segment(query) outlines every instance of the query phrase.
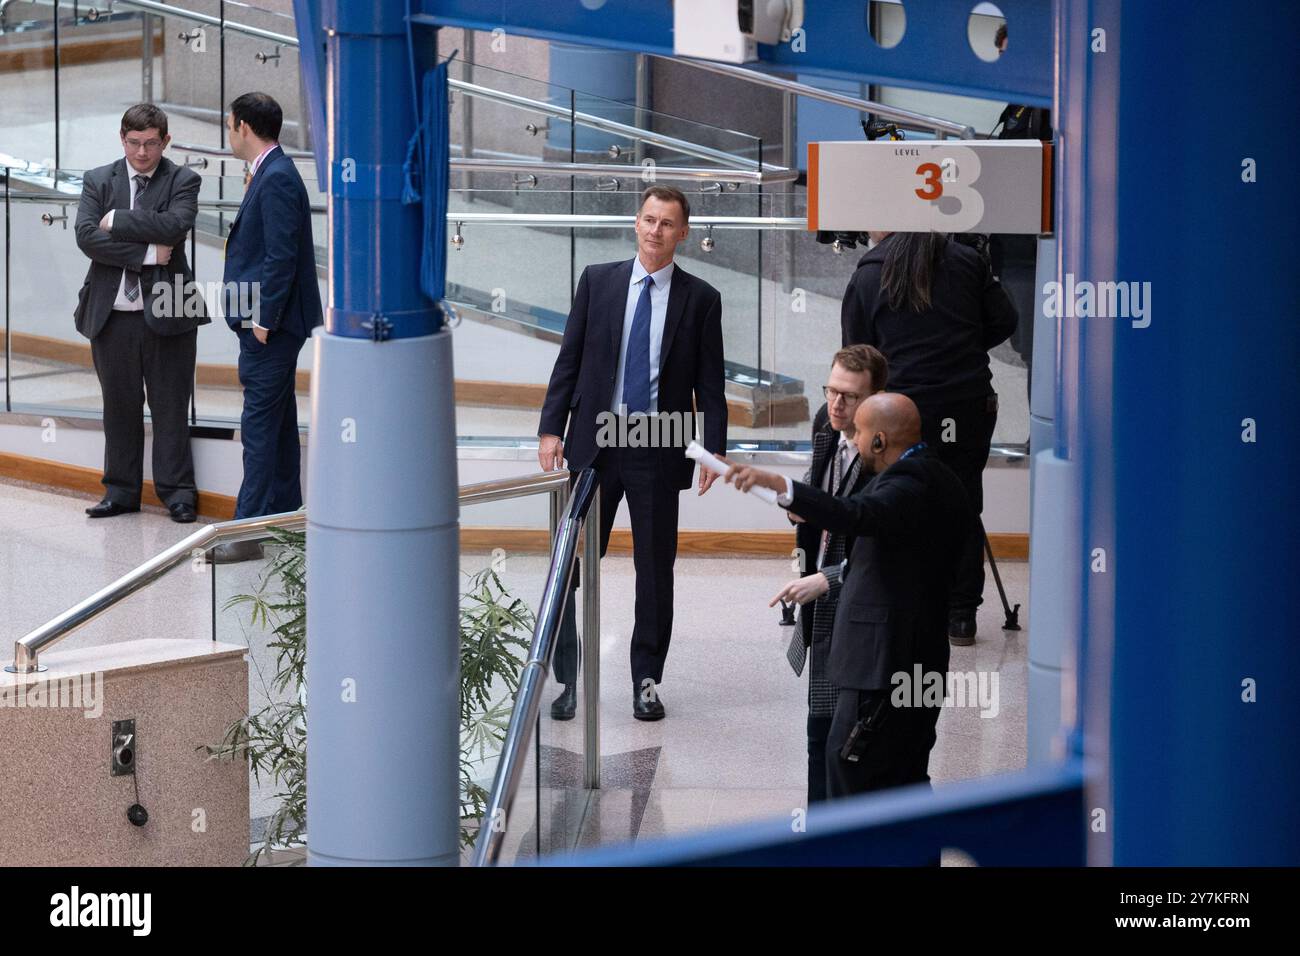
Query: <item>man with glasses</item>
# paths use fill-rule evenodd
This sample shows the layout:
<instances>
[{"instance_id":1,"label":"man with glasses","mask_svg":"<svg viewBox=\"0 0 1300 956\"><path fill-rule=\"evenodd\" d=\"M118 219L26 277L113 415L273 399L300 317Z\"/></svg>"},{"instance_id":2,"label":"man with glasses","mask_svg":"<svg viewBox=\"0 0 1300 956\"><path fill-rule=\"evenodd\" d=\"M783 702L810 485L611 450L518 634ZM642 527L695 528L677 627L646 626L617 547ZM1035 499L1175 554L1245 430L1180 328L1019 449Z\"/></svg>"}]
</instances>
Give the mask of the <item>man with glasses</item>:
<instances>
[{"instance_id":1,"label":"man with glasses","mask_svg":"<svg viewBox=\"0 0 1300 956\"><path fill-rule=\"evenodd\" d=\"M187 416L194 382L197 327L209 322L183 247L196 219L200 177L193 170L174 164L161 154L170 140L167 115L155 105L141 102L125 111L119 131L125 158L86 172L75 227L77 245L92 260L74 312L77 330L90 340L94 366L101 385L105 444L104 499L85 513L96 519L139 511L142 491L144 443L143 404L147 394L153 433L152 461L154 489L175 522L194 522L197 496Z\"/></svg>"},{"instance_id":2,"label":"man with glasses","mask_svg":"<svg viewBox=\"0 0 1300 956\"><path fill-rule=\"evenodd\" d=\"M840 569L846 554L846 535L817 526L790 512L786 513L796 528L796 552L802 576L787 583L769 604L773 607L780 601L801 604L799 621L786 655L796 675L800 675L810 656L807 731L809 804L827 799L826 742L839 693L826 674L833 622L840 592ZM812 461L803 481L833 495L846 496L860 491L873 475L863 467L854 443L855 429L854 416L862 400L886 388L889 370L884 355L870 345L854 345L840 350L834 357L824 391L827 401L814 418L812 433Z\"/></svg>"}]
</instances>

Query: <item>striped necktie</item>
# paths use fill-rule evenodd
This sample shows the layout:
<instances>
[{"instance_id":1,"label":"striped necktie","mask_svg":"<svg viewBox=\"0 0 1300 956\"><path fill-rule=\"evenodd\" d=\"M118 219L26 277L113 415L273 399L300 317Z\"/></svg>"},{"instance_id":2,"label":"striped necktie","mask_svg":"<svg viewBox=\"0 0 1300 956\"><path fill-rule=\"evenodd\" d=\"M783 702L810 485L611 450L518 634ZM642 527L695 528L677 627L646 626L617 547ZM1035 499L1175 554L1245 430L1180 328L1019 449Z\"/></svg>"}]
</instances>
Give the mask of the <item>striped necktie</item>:
<instances>
[{"instance_id":1,"label":"striped necktie","mask_svg":"<svg viewBox=\"0 0 1300 956\"><path fill-rule=\"evenodd\" d=\"M827 491L833 495L837 495L843 478L844 454L846 447L842 441L836 445L831 464L831 477ZM821 567L830 537L830 530L823 530L816 567Z\"/></svg>"},{"instance_id":2,"label":"striped necktie","mask_svg":"<svg viewBox=\"0 0 1300 956\"><path fill-rule=\"evenodd\" d=\"M140 296L140 272L135 270L127 269L124 271L126 279L125 286L125 296L128 301L135 302ZM134 194L132 204L133 209L138 203L141 195L150 181L150 177L138 174L133 177L134 183Z\"/></svg>"}]
</instances>

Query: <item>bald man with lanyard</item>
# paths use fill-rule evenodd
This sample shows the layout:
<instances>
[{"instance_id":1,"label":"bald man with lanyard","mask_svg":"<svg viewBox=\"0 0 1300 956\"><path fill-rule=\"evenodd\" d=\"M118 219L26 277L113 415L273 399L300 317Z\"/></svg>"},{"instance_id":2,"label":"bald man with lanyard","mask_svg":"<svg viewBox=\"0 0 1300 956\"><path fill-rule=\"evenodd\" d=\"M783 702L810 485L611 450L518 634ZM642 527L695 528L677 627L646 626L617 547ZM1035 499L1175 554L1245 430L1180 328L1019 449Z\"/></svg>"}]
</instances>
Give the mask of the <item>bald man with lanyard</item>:
<instances>
[{"instance_id":1,"label":"bald man with lanyard","mask_svg":"<svg viewBox=\"0 0 1300 956\"><path fill-rule=\"evenodd\" d=\"M778 503L819 526L848 536L840 596L832 634L827 674L840 691L826 744L828 788L830 798L914 783L928 783L928 759L935 737L939 706L914 706L912 694L892 694L900 674L913 681L914 666L946 676L949 653L947 634L948 597L963 539L975 517L959 479L921 439L921 416L912 400L897 393L879 393L861 402L856 413L854 442L864 464L877 476L864 489L848 497L837 497L816 487L752 467L732 465L725 479L744 492L757 485L778 492Z\"/></svg>"}]
</instances>

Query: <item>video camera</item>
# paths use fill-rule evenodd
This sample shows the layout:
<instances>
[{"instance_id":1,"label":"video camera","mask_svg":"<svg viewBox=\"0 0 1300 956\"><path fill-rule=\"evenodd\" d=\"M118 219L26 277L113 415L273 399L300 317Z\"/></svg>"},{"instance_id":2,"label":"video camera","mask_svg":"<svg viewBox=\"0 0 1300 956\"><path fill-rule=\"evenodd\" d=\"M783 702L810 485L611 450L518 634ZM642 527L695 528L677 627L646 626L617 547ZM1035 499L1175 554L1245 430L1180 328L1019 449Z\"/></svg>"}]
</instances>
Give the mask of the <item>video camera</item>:
<instances>
[{"instance_id":1,"label":"video camera","mask_svg":"<svg viewBox=\"0 0 1300 956\"><path fill-rule=\"evenodd\" d=\"M856 249L858 243L869 246L869 235L864 232L848 232L816 231L816 241L820 244L829 244L837 255L847 249ZM882 120L871 121L861 120L862 129L868 141L884 138L894 141L905 140L905 132L896 123ZM953 233L950 237L955 241L968 246L976 251L986 262L990 262L989 239L988 234L970 233Z\"/></svg>"}]
</instances>

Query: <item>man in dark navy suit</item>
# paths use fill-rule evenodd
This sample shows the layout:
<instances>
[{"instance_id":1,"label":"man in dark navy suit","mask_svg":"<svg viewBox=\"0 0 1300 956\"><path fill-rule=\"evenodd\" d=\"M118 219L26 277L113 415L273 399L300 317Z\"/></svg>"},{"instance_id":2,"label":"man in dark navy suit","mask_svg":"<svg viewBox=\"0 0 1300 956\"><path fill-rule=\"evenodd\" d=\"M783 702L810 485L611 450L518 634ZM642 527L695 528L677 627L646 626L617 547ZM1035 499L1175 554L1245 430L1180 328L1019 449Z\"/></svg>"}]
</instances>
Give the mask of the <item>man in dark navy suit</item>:
<instances>
[{"instance_id":1,"label":"man in dark navy suit","mask_svg":"<svg viewBox=\"0 0 1300 956\"><path fill-rule=\"evenodd\" d=\"M322 323L322 309L317 279L309 197L299 172L277 143L283 120L281 106L268 94L253 92L234 99L226 121L233 154L251 164L246 194L227 238L224 276L227 323L239 338L239 378L245 394L241 422L244 474L236 506L236 519L296 510L302 506L295 381L298 354L313 328ZM218 546L211 554L215 564L261 558L261 547L253 541Z\"/></svg>"},{"instance_id":2,"label":"man in dark navy suit","mask_svg":"<svg viewBox=\"0 0 1300 956\"><path fill-rule=\"evenodd\" d=\"M594 465L600 477L601 555L607 547L618 504L626 495L631 522L636 579L635 622L630 649L634 718L655 721L666 715L658 693L671 635L679 492L691 486L694 462L683 454L692 436L713 453L725 452L727 407L725 399L720 293L674 264L674 251L689 232L689 202L679 189L655 184L643 191L636 220L637 256L632 260L587 266L580 277L544 402L539 425L539 460L544 471L560 467L566 456L572 474ZM577 644L573 594L569 597L556 651L555 673L564 690L551 706L554 719L572 719L576 706ZM660 439L669 431L668 441L648 445L645 429L637 439L637 415ZM708 491L717 475L700 469L699 495Z\"/></svg>"}]
</instances>

